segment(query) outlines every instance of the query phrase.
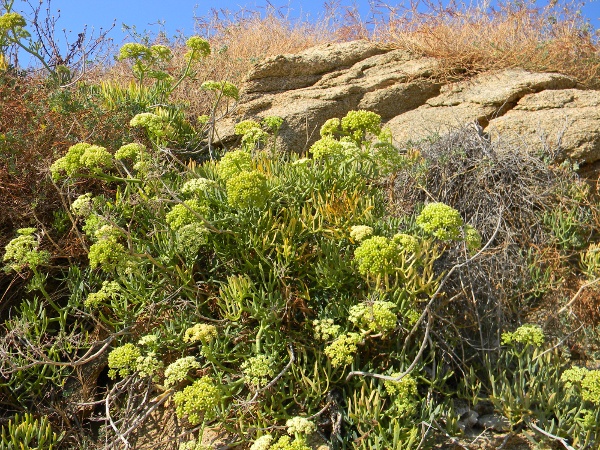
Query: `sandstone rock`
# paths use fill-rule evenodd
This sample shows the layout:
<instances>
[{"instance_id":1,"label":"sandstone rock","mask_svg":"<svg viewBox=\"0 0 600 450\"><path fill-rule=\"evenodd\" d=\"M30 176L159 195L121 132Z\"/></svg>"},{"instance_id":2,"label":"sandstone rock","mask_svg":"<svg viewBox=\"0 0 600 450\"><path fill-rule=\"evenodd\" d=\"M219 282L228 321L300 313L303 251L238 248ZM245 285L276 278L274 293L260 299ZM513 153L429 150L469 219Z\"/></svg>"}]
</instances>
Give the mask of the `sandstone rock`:
<instances>
[{"instance_id":1,"label":"sandstone rock","mask_svg":"<svg viewBox=\"0 0 600 450\"><path fill-rule=\"evenodd\" d=\"M234 123L241 120L276 115L283 117L286 121L280 132L280 145L283 150L302 152L319 138L319 129L326 120L333 117L343 117L349 110L368 109L376 112L387 119L420 106L428 99L438 94L441 84L431 79L438 64L434 58L417 58L404 51L394 50L364 41L346 43L320 46L295 55L282 55L269 59L255 67L247 76L234 120L219 124L218 135L222 142L232 142Z\"/></svg>"},{"instance_id":2,"label":"sandstone rock","mask_svg":"<svg viewBox=\"0 0 600 450\"><path fill-rule=\"evenodd\" d=\"M541 152L548 149L555 153L561 153L579 162L588 163L600 160L600 91L586 91L574 89L557 91L545 91L523 97L514 108L503 116L492 120L486 130L493 139L505 139L534 152Z\"/></svg>"},{"instance_id":3,"label":"sandstone rock","mask_svg":"<svg viewBox=\"0 0 600 450\"><path fill-rule=\"evenodd\" d=\"M548 89L561 89L574 87L576 82L569 77L554 73L533 73L520 69L509 69L497 73L480 75L470 80L442 87L440 95L428 100L425 105L391 119L388 124L397 143L419 140L435 134L443 134L471 122L476 122L485 128L490 120L503 114L514 106L518 100L528 94Z\"/></svg>"},{"instance_id":4,"label":"sandstone rock","mask_svg":"<svg viewBox=\"0 0 600 450\"><path fill-rule=\"evenodd\" d=\"M593 162L600 159L600 92L577 89L577 83L573 78L557 73L534 73L521 69L512 69L482 74L458 83L444 84L436 75L439 64L436 59L416 56L404 51L365 41L355 41L317 46L297 54L280 55L265 60L250 71L242 88L241 98L233 117L217 124L218 141L227 146L234 145L240 139L233 134L233 124L245 119L259 119L272 114L286 119L280 133L279 145L282 150L304 152L319 136L319 129L328 118L345 116L350 110L365 109L380 114L391 130L397 144L420 140L436 134L441 135L474 121L494 138L512 139L516 145L537 152L547 148L554 152L561 152L581 162Z\"/></svg>"}]
</instances>

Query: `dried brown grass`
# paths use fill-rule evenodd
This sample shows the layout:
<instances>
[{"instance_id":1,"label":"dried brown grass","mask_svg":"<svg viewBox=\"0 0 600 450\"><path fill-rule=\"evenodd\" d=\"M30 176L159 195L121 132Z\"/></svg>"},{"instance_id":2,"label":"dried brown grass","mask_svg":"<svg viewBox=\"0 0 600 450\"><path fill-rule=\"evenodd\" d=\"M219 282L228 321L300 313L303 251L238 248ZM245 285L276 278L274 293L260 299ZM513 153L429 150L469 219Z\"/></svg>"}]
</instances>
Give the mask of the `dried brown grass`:
<instances>
[{"instance_id":1,"label":"dried brown grass","mask_svg":"<svg viewBox=\"0 0 600 450\"><path fill-rule=\"evenodd\" d=\"M318 44L356 39L367 39L391 44L417 54L438 58L441 62L438 76L443 79L453 80L486 71L517 67L535 71L558 72L573 76L584 86L600 89L600 50L596 32L580 14L575 0L554 0L547 6L537 6L534 1L524 2L499 1L493 8L487 3L467 4L454 1L443 5L429 0L415 0L406 7L393 7L383 2L373 3L368 17L362 17L356 8L340 8L333 3L328 6L321 19L311 22L291 18L285 13L270 7L265 12L241 10L235 13L224 10L213 10L209 16L196 18L196 32L209 39L214 53L199 65L196 79L185 81L173 95L172 101L188 103L190 116L202 114L210 107L211 97L199 89L201 82L209 79L230 81L239 85L252 65L274 55L298 52ZM96 73L95 81L108 80L125 86L134 80L126 63L118 63ZM174 55L170 68L175 72L185 67L184 46L183 40L176 42L160 42L172 46Z\"/></svg>"},{"instance_id":2,"label":"dried brown grass","mask_svg":"<svg viewBox=\"0 0 600 450\"><path fill-rule=\"evenodd\" d=\"M484 71L516 67L545 72L554 71L573 76L587 87L599 87L600 54L596 32L579 12L579 5L571 0L554 0L545 6L537 6L534 1L524 2L500 1L493 9L487 2L471 5L454 2L443 5L424 0L404 8L390 8L384 5L379 7L388 9L387 19L378 23L372 38L385 41L415 53L437 58L441 61L445 73L454 75L458 71L467 75Z\"/></svg>"}]
</instances>

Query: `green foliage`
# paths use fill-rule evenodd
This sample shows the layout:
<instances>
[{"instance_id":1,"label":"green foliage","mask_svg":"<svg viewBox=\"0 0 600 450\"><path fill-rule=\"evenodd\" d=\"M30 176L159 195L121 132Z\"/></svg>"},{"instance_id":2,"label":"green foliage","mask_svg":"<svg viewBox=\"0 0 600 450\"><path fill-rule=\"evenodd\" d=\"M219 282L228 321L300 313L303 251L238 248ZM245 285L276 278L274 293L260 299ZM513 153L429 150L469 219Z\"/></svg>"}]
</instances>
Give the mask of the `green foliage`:
<instances>
[{"instance_id":1,"label":"green foliage","mask_svg":"<svg viewBox=\"0 0 600 450\"><path fill-rule=\"evenodd\" d=\"M53 430L46 416L41 417L40 419L36 418L30 413L26 413L22 416L16 415L13 419L9 420L7 425L2 427L1 433L0 450L51 450L55 449L62 436L57 435Z\"/></svg>"},{"instance_id":2,"label":"green foliage","mask_svg":"<svg viewBox=\"0 0 600 450\"><path fill-rule=\"evenodd\" d=\"M459 432L451 401L457 396L487 399L516 426L529 420L551 433L588 445L596 440L597 375L562 376L566 363L539 326L527 325L503 334L497 353L465 349L455 335L445 342L447 328L467 327L470 318L446 289L468 290L463 277L445 278L460 266L477 273L478 265L468 259L482 247L482 233L462 219L461 211L443 202L413 204L403 213L390 214L391 196L384 189L393 178L428 170L415 154L389 156L395 150L376 113L360 112L326 122L312 159L275 152L268 145L283 124L277 117L237 125L243 147L224 154L219 161L182 161L159 147L169 141L173 123L155 111L138 114L132 123L145 127L155 146L132 143L101 150L87 144L75 146L54 166L66 198L72 199L73 227L87 250L89 265L84 271L85 258L72 264L73 280L60 285L59 304L43 290L45 277L35 278L43 298L18 312L10 330L27 329L27 323L50 317L39 329L24 335L32 342L41 343L45 336L64 336L71 325L79 335L59 342L77 342L71 347L43 347L50 360L58 361L83 353L96 344L81 329L103 329L112 335L113 347L108 356L110 386L116 386L110 411L119 427L143 416L150 393L159 392L165 408L173 408L185 427L217 426L257 449L306 449L312 432L327 432L341 447L367 449L421 448L431 444L420 423L433 423L451 433ZM23 401L40 396L50 385L59 388L69 370L48 366L15 370L29 393L25 395L13 384L1 386ZM125 57L147 65L152 53L166 50L129 46ZM339 423L305 419L327 410ZM213 84L215 95L226 96L226 84ZM411 372L396 382L371 376L397 377L409 368ZM457 360L473 362L472 375ZM23 366L15 351L10 363ZM36 240L27 248L38 251Z\"/></svg>"},{"instance_id":3,"label":"green foliage","mask_svg":"<svg viewBox=\"0 0 600 450\"><path fill-rule=\"evenodd\" d=\"M555 347L543 348L544 336L539 326L525 325L513 332L503 334L503 341L510 344L504 350L497 362L486 361L492 388L492 401L513 426L534 421L538 427L550 434L571 440L575 448L593 448L600 435L600 412L598 408L600 371L588 371L587 369L574 367L565 370L566 362Z\"/></svg>"}]
</instances>

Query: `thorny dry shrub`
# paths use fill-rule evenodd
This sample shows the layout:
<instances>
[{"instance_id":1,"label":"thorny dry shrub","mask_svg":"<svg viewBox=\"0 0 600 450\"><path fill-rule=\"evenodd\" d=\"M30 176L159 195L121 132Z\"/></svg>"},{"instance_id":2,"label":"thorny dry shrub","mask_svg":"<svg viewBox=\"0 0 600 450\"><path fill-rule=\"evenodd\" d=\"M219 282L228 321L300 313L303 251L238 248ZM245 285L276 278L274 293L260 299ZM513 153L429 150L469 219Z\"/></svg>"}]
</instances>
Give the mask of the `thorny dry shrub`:
<instances>
[{"instance_id":1,"label":"thorny dry shrub","mask_svg":"<svg viewBox=\"0 0 600 450\"><path fill-rule=\"evenodd\" d=\"M493 348L498 345L500 331L514 321L522 322L542 303L547 316L556 304L571 297L585 281L580 275L572 276L574 270L571 260L578 253L572 248L561 249L544 216L547 212L593 207L575 194L574 189L585 185L574 172L562 166L550 165L541 158L522 149L509 146L502 141L492 143L477 126L469 126L410 150L420 156L413 168L398 174L391 187L391 208L398 217L410 213L421 204L432 201L445 203L457 209L481 234L484 243L491 239L491 245L481 257L457 271L447 285L446 306L438 319L443 329L454 330L455 341L439 340L448 346L448 354L454 361L466 361L465 355L473 355L476 349ZM589 240L597 225L581 222L577 231ZM448 254L441 263L448 270L458 255ZM578 318L580 323L593 326L598 324L590 316ZM545 304L550 295L555 300ZM572 283L562 283L570 277ZM553 330L561 335L564 330Z\"/></svg>"},{"instance_id":2,"label":"thorny dry shrub","mask_svg":"<svg viewBox=\"0 0 600 450\"><path fill-rule=\"evenodd\" d=\"M535 1L520 2L501 1L492 6L487 2L466 3L454 1L444 4L426 0L411 2L410 6L391 7L384 4L378 7L380 13L387 10L384 19L376 23L373 39L389 42L415 53L441 59L441 73L453 77L458 71L467 75L484 71L516 67L537 71L558 72L570 75L589 87L598 87L598 75L600 71L600 59L597 36L589 22L581 15L579 4L571 0L557 0L540 7ZM360 21L355 18L355 27L361 27Z\"/></svg>"}]
</instances>

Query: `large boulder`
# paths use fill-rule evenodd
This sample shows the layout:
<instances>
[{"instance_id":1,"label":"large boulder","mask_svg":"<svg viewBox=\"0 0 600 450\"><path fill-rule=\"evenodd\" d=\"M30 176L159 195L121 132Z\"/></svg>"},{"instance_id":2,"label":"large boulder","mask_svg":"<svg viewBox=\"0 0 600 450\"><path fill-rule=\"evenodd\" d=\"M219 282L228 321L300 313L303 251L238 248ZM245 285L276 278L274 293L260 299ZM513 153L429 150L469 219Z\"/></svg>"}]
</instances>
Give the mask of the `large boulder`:
<instances>
[{"instance_id":1,"label":"large boulder","mask_svg":"<svg viewBox=\"0 0 600 450\"><path fill-rule=\"evenodd\" d=\"M520 69L509 69L503 71L478 75L472 79L444 86L438 96L427 100L425 104L414 110L400 114L390 120L388 124L396 141L400 143L410 140L419 140L435 134L444 134L451 130L471 122L476 122L484 129L493 118L501 116L514 107L522 96L548 89L561 89L574 87L576 83L572 78L556 73L533 73Z\"/></svg>"},{"instance_id":2,"label":"large boulder","mask_svg":"<svg viewBox=\"0 0 600 450\"><path fill-rule=\"evenodd\" d=\"M406 52L363 41L355 41L346 43L322 45L294 55L281 55L270 58L258 65L247 75L242 91L241 99L233 119L220 124L217 132L223 143L231 142L233 135L233 124L239 120L276 115L285 118L285 123L280 133L280 145L284 150L303 152L318 138L321 125L329 118L343 116L350 110L367 109L377 112L385 120L420 106L428 99L438 94L441 84L431 79L438 62L431 58L416 58Z\"/></svg>"},{"instance_id":3,"label":"large boulder","mask_svg":"<svg viewBox=\"0 0 600 450\"><path fill-rule=\"evenodd\" d=\"M589 91L573 89L554 91L545 91L523 97L514 108L501 117L491 120L487 130L493 139L507 139L534 152L551 152L560 158L568 156L576 161L589 162L600 160L600 91Z\"/></svg>"},{"instance_id":4,"label":"large boulder","mask_svg":"<svg viewBox=\"0 0 600 450\"><path fill-rule=\"evenodd\" d=\"M355 41L318 46L299 53L272 57L255 66L245 78L240 101L233 117L220 123L216 133L225 145L236 143L232 126L240 120L277 115L286 119L280 134L280 147L287 151L304 152L319 136L319 129L326 120L333 117L342 117L351 110L364 109L377 112L391 130L397 144L418 141L433 135L440 135L474 121L495 139L506 138L531 151L547 150L586 163L600 160L600 92L580 89L573 78L557 73L534 73L518 68L486 73L455 83L448 83L438 76L439 62L433 58L416 56L406 51L367 41Z\"/></svg>"}]
</instances>

